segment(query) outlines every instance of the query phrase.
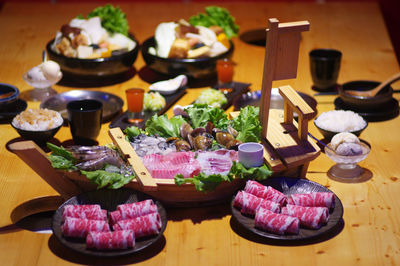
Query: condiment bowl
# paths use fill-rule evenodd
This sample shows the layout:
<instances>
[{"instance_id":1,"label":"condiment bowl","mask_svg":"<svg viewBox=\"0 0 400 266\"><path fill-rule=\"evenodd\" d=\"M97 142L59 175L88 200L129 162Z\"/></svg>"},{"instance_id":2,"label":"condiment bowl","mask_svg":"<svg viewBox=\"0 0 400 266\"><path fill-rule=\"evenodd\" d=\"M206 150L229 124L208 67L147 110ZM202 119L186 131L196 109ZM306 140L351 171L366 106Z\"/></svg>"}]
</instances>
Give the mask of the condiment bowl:
<instances>
[{"instance_id":1,"label":"condiment bowl","mask_svg":"<svg viewBox=\"0 0 400 266\"><path fill-rule=\"evenodd\" d=\"M226 58L230 58L233 54L234 48L233 42L230 41L230 46L229 50L224 53L214 57L206 58L179 59L175 58L163 58L149 53L149 47L155 47L155 40L153 36L144 41L141 47L141 52L145 62L149 68L159 73L172 77L182 74L192 78L199 79L209 77L216 74L216 63L218 59Z\"/></svg>"},{"instance_id":2,"label":"condiment bowl","mask_svg":"<svg viewBox=\"0 0 400 266\"><path fill-rule=\"evenodd\" d=\"M46 48L47 53L50 59L58 63L64 75L77 77L88 78L92 77L93 78L97 77L99 78L124 74L130 70L137 57L139 49L139 42L130 34L130 38L136 42L136 46L133 50L113 55L110 57L104 58L84 59L68 57L57 53L51 49L51 46L55 39L53 39L47 43Z\"/></svg>"},{"instance_id":3,"label":"condiment bowl","mask_svg":"<svg viewBox=\"0 0 400 266\"><path fill-rule=\"evenodd\" d=\"M20 93L18 88L12 85L4 83L0 83L0 110L4 110L10 107L15 103L18 98Z\"/></svg>"},{"instance_id":4,"label":"condiment bowl","mask_svg":"<svg viewBox=\"0 0 400 266\"><path fill-rule=\"evenodd\" d=\"M34 141L37 144L41 146L45 145L48 141L52 139L62 126L62 124L57 127L51 129L39 131L27 130L15 127L11 122L12 127L16 130L23 139L30 140Z\"/></svg>"}]
</instances>

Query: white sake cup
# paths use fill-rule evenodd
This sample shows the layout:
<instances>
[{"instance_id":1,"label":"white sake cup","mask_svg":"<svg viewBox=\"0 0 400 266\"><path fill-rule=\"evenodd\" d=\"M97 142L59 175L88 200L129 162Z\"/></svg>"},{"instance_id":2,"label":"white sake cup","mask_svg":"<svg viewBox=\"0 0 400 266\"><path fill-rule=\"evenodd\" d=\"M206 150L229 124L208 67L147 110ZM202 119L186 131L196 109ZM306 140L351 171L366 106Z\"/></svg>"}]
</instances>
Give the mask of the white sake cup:
<instances>
[{"instance_id":1,"label":"white sake cup","mask_svg":"<svg viewBox=\"0 0 400 266\"><path fill-rule=\"evenodd\" d=\"M263 145L259 143L251 142L247 142L249 143L244 143L239 145L238 150L239 162L241 162L246 168L257 167L262 166L264 162L263 153Z\"/></svg>"}]
</instances>

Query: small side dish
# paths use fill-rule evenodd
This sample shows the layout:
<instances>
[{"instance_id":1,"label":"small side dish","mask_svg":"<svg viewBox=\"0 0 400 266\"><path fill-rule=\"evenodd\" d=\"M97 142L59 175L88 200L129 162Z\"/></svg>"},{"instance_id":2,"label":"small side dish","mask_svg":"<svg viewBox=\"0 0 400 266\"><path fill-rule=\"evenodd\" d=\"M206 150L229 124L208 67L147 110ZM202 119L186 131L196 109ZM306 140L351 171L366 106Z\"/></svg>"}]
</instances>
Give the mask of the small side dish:
<instances>
[{"instance_id":1,"label":"small side dish","mask_svg":"<svg viewBox=\"0 0 400 266\"><path fill-rule=\"evenodd\" d=\"M15 117L12 121L12 125L16 128L29 131L43 131L53 129L58 127L63 124L63 119L59 112L47 109L27 109Z\"/></svg>"}]
</instances>

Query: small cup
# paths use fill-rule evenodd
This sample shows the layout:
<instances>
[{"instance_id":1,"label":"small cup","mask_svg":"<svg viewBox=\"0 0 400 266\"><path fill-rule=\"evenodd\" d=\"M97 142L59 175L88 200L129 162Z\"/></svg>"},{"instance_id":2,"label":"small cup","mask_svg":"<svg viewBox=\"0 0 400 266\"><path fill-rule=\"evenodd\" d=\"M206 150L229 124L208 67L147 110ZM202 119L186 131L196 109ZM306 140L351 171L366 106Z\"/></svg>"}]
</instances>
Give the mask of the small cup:
<instances>
[{"instance_id":1,"label":"small cup","mask_svg":"<svg viewBox=\"0 0 400 266\"><path fill-rule=\"evenodd\" d=\"M231 83L233 80L234 66L234 62L226 58L224 59L217 60L217 65L216 65L218 80L218 84L220 84Z\"/></svg>"},{"instance_id":2,"label":"small cup","mask_svg":"<svg viewBox=\"0 0 400 266\"><path fill-rule=\"evenodd\" d=\"M323 91L327 91L336 89L340 67L342 54L340 51L332 49L316 49L309 52L310 62L310 66L311 74L313 82L313 89Z\"/></svg>"},{"instance_id":3,"label":"small cup","mask_svg":"<svg viewBox=\"0 0 400 266\"><path fill-rule=\"evenodd\" d=\"M239 145L238 147L238 151L239 161L240 162L247 168L256 167L262 166L264 163L263 150L263 145L259 143L251 142L247 142L249 143L244 143Z\"/></svg>"},{"instance_id":4,"label":"small cup","mask_svg":"<svg viewBox=\"0 0 400 266\"><path fill-rule=\"evenodd\" d=\"M142 112L143 108L144 90L139 88L131 88L126 90L126 94L128 109L128 119L127 117L128 123L130 123L137 124L143 121L143 117Z\"/></svg>"},{"instance_id":5,"label":"small cup","mask_svg":"<svg viewBox=\"0 0 400 266\"><path fill-rule=\"evenodd\" d=\"M72 136L75 144L80 145L96 145L97 141L96 140L99 134L101 128L102 120L102 109L103 105L100 101L89 99L85 100L70 101L67 105L68 115L68 119Z\"/></svg>"}]
</instances>

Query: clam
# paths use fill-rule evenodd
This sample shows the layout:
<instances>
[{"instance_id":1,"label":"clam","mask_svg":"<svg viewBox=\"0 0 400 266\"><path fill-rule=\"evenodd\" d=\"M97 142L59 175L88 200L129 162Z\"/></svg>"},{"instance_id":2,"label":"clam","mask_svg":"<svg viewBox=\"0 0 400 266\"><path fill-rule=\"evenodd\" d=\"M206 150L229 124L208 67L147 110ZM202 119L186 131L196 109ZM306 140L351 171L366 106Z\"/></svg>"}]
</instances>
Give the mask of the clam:
<instances>
[{"instance_id":1,"label":"clam","mask_svg":"<svg viewBox=\"0 0 400 266\"><path fill-rule=\"evenodd\" d=\"M236 138L238 135L237 129L236 131L233 127L229 126L228 126L227 130L232 136Z\"/></svg>"},{"instance_id":2,"label":"clam","mask_svg":"<svg viewBox=\"0 0 400 266\"><path fill-rule=\"evenodd\" d=\"M207 135L209 134L205 134L203 135L199 135L195 137L194 138L194 142L193 142L195 150L206 150L211 147L213 140L213 139L208 136Z\"/></svg>"},{"instance_id":3,"label":"clam","mask_svg":"<svg viewBox=\"0 0 400 266\"><path fill-rule=\"evenodd\" d=\"M235 140L235 139L231 133L223 131L219 131L215 133L215 138L217 142L218 143L224 146L226 146L230 141Z\"/></svg>"},{"instance_id":4,"label":"clam","mask_svg":"<svg viewBox=\"0 0 400 266\"><path fill-rule=\"evenodd\" d=\"M190 151L191 149L191 145L185 140L180 139L175 142L176 150L179 151Z\"/></svg>"},{"instance_id":5,"label":"clam","mask_svg":"<svg viewBox=\"0 0 400 266\"><path fill-rule=\"evenodd\" d=\"M230 141L224 146L228 149L233 150L238 150L238 147L241 143L242 145L242 142L238 140L234 139Z\"/></svg>"},{"instance_id":6,"label":"clam","mask_svg":"<svg viewBox=\"0 0 400 266\"><path fill-rule=\"evenodd\" d=\"M215 129L215 125L211 122L210 121L208 122L207 123L205 127L205 131L210 134L214 133L213 132L214 127Z\"/></svg>"},{"instance_id":7,"label":"clam","mask_svg":"<svg viewBox=\"0 0 400 266\"><path fill-rule=\"evenodd\" d=\"M197 137L195 136L203 135L205 132L206 134L206 132L205 128L199 128L201 127L194 129L191 134L192 137Z\"/></svg>"},{"instance_id":8,"label":"clam","mask_svg":"<svg viewBox=\"0 0 400 266\"><path fill-rule=\"evenodd\" d=\"M180 134L182 138L187 139L189 134L190 135L193 131L193 129L189 123L183 123L180 128Z\"/></svg>"}]
</instances>

